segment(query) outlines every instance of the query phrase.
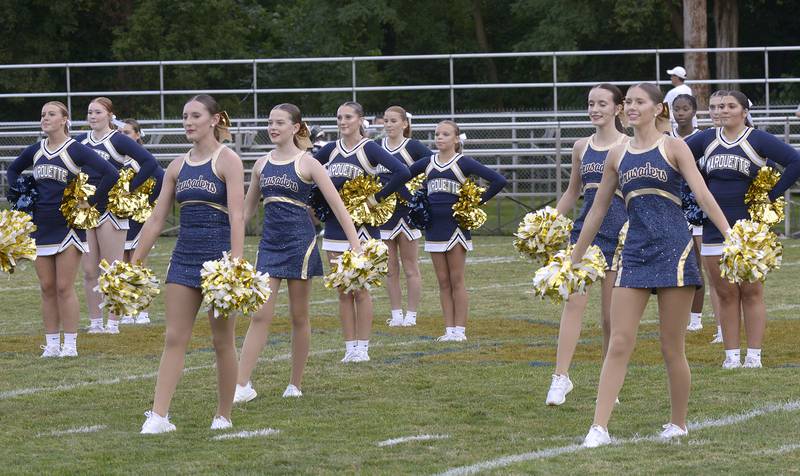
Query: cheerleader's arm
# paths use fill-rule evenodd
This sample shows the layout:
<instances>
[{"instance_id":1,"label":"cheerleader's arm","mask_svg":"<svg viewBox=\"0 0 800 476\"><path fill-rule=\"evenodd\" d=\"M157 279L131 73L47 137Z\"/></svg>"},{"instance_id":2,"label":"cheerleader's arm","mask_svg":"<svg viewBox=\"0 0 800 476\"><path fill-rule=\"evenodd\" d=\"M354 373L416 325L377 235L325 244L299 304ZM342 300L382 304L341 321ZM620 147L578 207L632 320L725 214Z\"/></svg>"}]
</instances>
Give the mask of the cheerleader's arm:
<instances>
[{"instance_id":1,"label":"cheerleader's arm","mask_svg":"<svg viewBox=\"0 0 800 476\"><path fill-rule=\"evenodd\" d=\"M626 146L622 145L614 147L608 154L601 181L593 203L586 217L578 239L575 245L571 256L572 262L577 262L582 259L586 251L594 239L606 215L619 183L618 170L618 165Z\"/></svg>"},{"instance_id":2,"label":"cheerleader's arm","mask_svg":"<svg viewBox=\"0 0 800 476\"><path fill-rule=\"evenodd\" d=\"M459 161L459 166L465 175L476 175L488 181L490 185L483 194L481 198L481 204L485 203L497 194L507 185L507 179L497 172L482 164L476 160L470 157L462 157Z\"/></svg>"},{"instance_id":3,"label":"cheerleader's arm","mask_svg":"<svg viewBox=\"0 0 800 476\"><path fill-rule=\"evenodd\" d=\"M411 177L408 167L385 150L373 142L369 142L364 145L364 149L370 162L374 165L380 164L387 168L391 173L390 180L382 189L375 194L375 199L379 201L396 191L406 183Z\"/></svg>"},{"instance_id":4,"label":"cheerleader's arm","mask_svg":"<svg viewBox=\"0 0 800 476\"><path fill-rule=\"evenodd\" d=\"M38 142L27 147L23 151L9 166L6 173L7 181L10 187L14 185L19 177L23 172L25 170L33 166L35 151L41 146Z\"/></svg>"},{"instance_id":5,"label":"cheerleader's arm","mask_svg":"<svg viewBox=\"0 0 800 476\"><path fill-rule=\"evenodd\" d=\"M172 161L164 174L160 193L153 211L143 226L138 244L132 257L132 262L136 263L140 261L144 262L163 229L166 219L172 208L174 200L177 177L184 160L182 157Z\"/></svg>"},{"instance_id":6,"label":"cheerleader's arm","mask_svg":"<svg viewBox=\"0 0 800 476\"><path fill-rule=\"evenodd\" d=\"M134 190L137 188L149 178L155 176L156 170L159 166L155 158L149 151L132 139L122 134L114 134L111 139L114 146L120 154L130 157L139 164L139 170L130 183L130 189Z\"/></svg>"},{"instance_id":7,"label":"cheerleader's arm","mask_svg":"<svg viewBox=\"0 0 800 476\"><path fill-rule=\"evenodd\" d=\"M227 203L228 217L230 225L231 253L232 258L243 257L244 239L244 174L242 162L238 155L232 150L226 147L221 153L217 162L217 167L221 174L220 178L224 180L226 186L227 196Z\"/></svg>"},{"instance_id":8,"label":"cheerleader's arm","mask_svg":"<svg viewBox=\"0 0 800 476\"><path fill-rule=\"evenodd\" d=\"M580 195L582 186L581 173L581 159L580 155L581 151L585 149L588 139L584 138L575 143L572 150L572 165L570 175L570 179L567 190L563 193L561 198L557 203L556 208L559 214L566 215L568 211L574 207Z\"/></svg>"},{"instance_id":9,"label":"cheerleader's arm","mask_svg":"<svg viewBox=\"0 0 800 476\"><path fill-rule=\"evenodd\" d=\"M770 133L758 130L752 130L749 141L760 155L780 164L784 169L779 180L773 188L768 194L769 199L772 201L782 196L800 177L800 155L796 149L782 141Z\"/></svg>"},{"instance_id":10,"label":"cheerleader's arm","mask_svg":"<svg viewBox=\"0 0 800 476\"><path fill-rule=\"evenodd\" d=\"M312 159L310 155L305 155L301 158L300 169L301 174L305 179L310 178L316 184L342 228L354 252L360 252L361 248L356 229L350 216L339 194L328 175L326 170L320 163Z\"/></svg>"},{"instance_id":11,"label":"cheerleader's arm","mask_svg":"<svg viewBox=\"0 0 800 476\"><path fill-rule=\"evenodd\" d=\"M76 142L70 146L70 154L74 162L82 169L86 167L90 168L101 175L101 181L94 194L88 201L91 205L100 204L104 204L108 199L108 193L119 178L119 171L107 161L101 158L95 151L84 145Z\"/></svg>"},{"instance_id":12,"label":"cheerleader's arm","mask_svg":"<svg viewBox=\"0 0 800 476\"><path fill-rule=\"evenodd\" d=\"M261 172L267 159L266 156L257 160L253 167L247 192L244 199L244 223L247 224L253 217L258 206L260 197L260 184Z\"/></svg>"}]
</instances>

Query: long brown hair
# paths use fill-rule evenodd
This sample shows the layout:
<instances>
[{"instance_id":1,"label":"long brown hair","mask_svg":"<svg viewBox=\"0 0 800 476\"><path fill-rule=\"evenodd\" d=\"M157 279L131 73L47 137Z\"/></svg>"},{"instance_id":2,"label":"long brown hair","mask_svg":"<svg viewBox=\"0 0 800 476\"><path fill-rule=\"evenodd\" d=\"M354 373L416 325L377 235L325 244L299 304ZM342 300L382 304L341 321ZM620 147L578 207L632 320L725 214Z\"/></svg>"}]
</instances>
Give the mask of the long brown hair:
<instances>
[{"instance_id":1,"label":"long brown hair","mask_svg":"<svg viewBox=\"0 0 800 476\"><path fill-rule=\"evenodd\" d=\"M355 101L348 101L340 105L340 107L349 107L353 109L356 113L362 120L359 126L359 131L362 136L366 136L366 130L363 125L364 110L362 105Z\"/></svg>"},{"instance_id":2,"label":"long brown hair","mask_svg":"<svg viewBox=\"0 0 800 476\"><path fill-rule=\"evenodd\" d=\"M217 141L221 142L232 140L232 136L229 130L230 124L230 120L226 112L222 110L218 103L212 96L205 94L201 94L193 97L187 101L187 104L192 101L196 101L204 105L204 106L212 116L218 114L220 119L214 128L214 135Z\"/></svg>"},{"instance_id":3,"label":"long brown hair","mask_svg":"<svg viewBox=\"0 0 800 476\"><path fill-rule=\"evenodd\" d=\"M128 118L130 119L125 119L122 121L126 124L130 125L133 130L140 136L136 140L136 142L140 144L144 144L141 138L141 126L137 120L136 119Z\"/></svg>"},{"instance_id":4,"label":"long brown hair","mask_svg":"<svg viewBox=\"0 0 800 476\"><path fill-rule=\"evenodd\" d=\"M662 104L662 112L655 117L655 125L656 129L662 132L669 132L671 129L669 106L663 102L664 96L660 88L654 84L643 82L632 87L641 89L647 93L648 97L652 100L654 104Z\"/></svg>"},{"instance_id":5,"label":"long brown hair","mask_svg":"<svg viewBox=\"0 0 800 476\"><path fill-rule=\"evenodd\" d=\"M407 138L411 138L411 123L408 117L407 111L403 107L396 105L388 107L385 111L385 113L390 112L394 112L400 114L403 120L406 122L406 126L403 128L402 135Z\"/></svg>"},{"instance_id":6,"label":"long brown hair","mask_svg":"<svg viewBox=\"0 0 800 476\"><path fill-rule=\"evenodd\" d=\"M281 110L288 113L293 124L300 124L300 127L298 131L293 137L294 144L299 148L303 150L308 150L313 145L310 139L310 132L306 123L302 121L301 111L296 105L289 103L282 103L273 107L273 110Z\"/></svg>"},{"instance_id":7,"label":"long brown hair","mask_svg":"<svg viewBox=\"0 0 800 476\"><path fill-rule=\"evenodd\" d=\"M591 89L603 89L609 91L612 95L612 99L615 106L622 106L624 102L624 96L620 89L616 86L612 84L608 83L601 83L596 85ZM618 131L624 133L624 127L622 121L620 117L621 113L616 115L615 116L615 126Z\"/></svg>"}]
</instances>

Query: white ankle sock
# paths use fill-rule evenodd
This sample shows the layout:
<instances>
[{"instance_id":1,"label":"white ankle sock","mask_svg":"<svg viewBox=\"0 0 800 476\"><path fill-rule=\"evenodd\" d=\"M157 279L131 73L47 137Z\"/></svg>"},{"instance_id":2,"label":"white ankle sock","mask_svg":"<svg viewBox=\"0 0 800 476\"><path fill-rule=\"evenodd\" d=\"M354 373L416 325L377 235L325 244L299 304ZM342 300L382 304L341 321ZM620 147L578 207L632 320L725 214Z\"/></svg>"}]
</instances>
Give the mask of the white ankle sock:
<instances>
[{"instance_id":1,"label":"white ankle sock","mask_svg":"<svg viewBox=\"0 0 800 476\"><path fill-rule=\"evenodd\" d=\"M49 346L60 346L61 344L60 340L61 338L60 333L57 333L53 334L45 334L46 340L46 345Z\"/></svg>"},{"instance_id":2,"label":"white ankle sock","mask_svg":"<svg viewBox=\"0 0 800 476\"><path fill-rule=\"evenodd\" d=\"M453 335L455 332L456 327L446 327L446 335Z\"/></svg>"},{"instance_id":3,"label":"white ankle sock","mask_svg":"<svg viewBox=\"0 0 800 476\"><path fill-rule=\"evenodd\" d=\"M356 340L358 349L364 351L364 352L368 352L369 348L369 340Z\"/></svg>"},{"instance_id":4,"label":"white ankle sock","mask_svg":"<svg viewBox=\"0 0 800 476\"><path fill-rule=\"evenodd\" d=\"M417 314L417 312L415 311L406 311L405 316L406 319L409 320L416 320Z\"/></svg>"},{"instance_id":5,"label":"white ankle sock","mask_svg":"<svg viewBox=\"0 0 800 476\"><path fill-rule=\"evenodd\" d=\"M77 333L64 333L64 345L66 346L70 346L75 347L76 345Z\"/></svg>"},{"instance_id":6,"label":"white ankle sock","mask_svg":"<svg viewBox=\"0 0 800 476\"><path fill-rule=\"evenodd\" d=\"M747 357L750 358L756 358L760 360L761 356L761 349L757 349L749 348L747 350Z\"/></svg>"},{"instance_id":7,"label":"white ankle sock","mask_svg":"<svg viewBox=\"0 0 800 476\"><path fill-rule=\"evenodd\" d=\"M697 313L691 312L693 313L690 313L691 322L694 323L698 323L702 321L702 313Z\"/></svg>"},{"instance_id":8,"label":"white ankle sock","mask_svg":"<svg viewBox=\"0 0 800 476\"><path fill-rule=\"evenodd\" d=\"M454 329L454 333L460 335L465 335L466 326L455 326Z\"/></svg>"},{"instance_id":9,"label":"white ankle sock","mask_svg":"<svg viewBox=\"0 0 800 476\"><path fill-rule=\"evenodd\" d=\"M735 361L739 361L740 359L740 349L733 349L729 350L725 350L726 357L728 360Z\"/></svg>"},{"instance_id":10,"label":"white ankle sock","mask_svg":"<svg viewBox=\"0 0 800 476\"><path fill-rule=\"evenodd\" d=\"M720 325L718 325L717 328L717 335L723 336L722 335L722 329Z\"/></svg>"},{"instance_id":11,"label":"white ankle sock","mask_svg":"<svg viewBox=\"0 0 800 476\"><path fill-rule=\"evenodd\" d=\"M111 328L118 328L119 324L119 320L117 319L108 319L107 324L106 322L106 327Z\"/></svg>"},{"instance_id":12,"label":"white ankle sock","mask_svg":"<svg viewBox=\"0 0 800 476\"><path fill-rule=\"evenodd\" d=\"M346 347L346 352L352 352L356 350L358 341L354 340L350 341L345 341Z\"/></svg>"},{"instance_id":13,"label":"white ankle sock","mask_svg":"<svg viewBox=\"0 0 800 476\"><path fill-rule=\"evenodd\" d=\"M90 321L90 325L93 327L102 327L103 325L103 319L102 317L98 317L96 318L91 318Z\"/></svg>"},{"instance_id":14,"label":"white ankle sock","mask_svg":"<svg viewBox=\"0 0 800 476\"><path fill-rule=\"evenodd\" d=\"M403 312L402 309L392 309L391 312L392 320L402 320L403 316Z\"/></svg>"}]
</instances>

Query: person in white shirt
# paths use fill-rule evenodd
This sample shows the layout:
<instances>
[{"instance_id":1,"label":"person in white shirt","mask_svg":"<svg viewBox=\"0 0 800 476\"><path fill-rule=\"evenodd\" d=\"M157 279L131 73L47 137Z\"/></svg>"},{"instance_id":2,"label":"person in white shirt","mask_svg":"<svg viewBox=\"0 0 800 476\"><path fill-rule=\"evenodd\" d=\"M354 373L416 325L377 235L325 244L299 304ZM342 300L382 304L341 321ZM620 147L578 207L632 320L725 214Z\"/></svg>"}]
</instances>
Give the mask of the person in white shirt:
<instances>
[{"instance_id":1,"label":"person in white shirt","mask_svg":"<svg viewBox=\"0 0 800 476\"><path fill-rule=\"evenodd\" d=\"M670 112L670 120L673 130L677 125L672 112L673 106L673 102L677 96L684 94L693 95L691 88L685 84L687 73L684 67L680 66L677 66L666 71L669 75L674 88L667 92L664 97L664 101L668 104ZM696 129L697 125L696 118L693 118L692 126Z\"/></svg>"}]
</instances>

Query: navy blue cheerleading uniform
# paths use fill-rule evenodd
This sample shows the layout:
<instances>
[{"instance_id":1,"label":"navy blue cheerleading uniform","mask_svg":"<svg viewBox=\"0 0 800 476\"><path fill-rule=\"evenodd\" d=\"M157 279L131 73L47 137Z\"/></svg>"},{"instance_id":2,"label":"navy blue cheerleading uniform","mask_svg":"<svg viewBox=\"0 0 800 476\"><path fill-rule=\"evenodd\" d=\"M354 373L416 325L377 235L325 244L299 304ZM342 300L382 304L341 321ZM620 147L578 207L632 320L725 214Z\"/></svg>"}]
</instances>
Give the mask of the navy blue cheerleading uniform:
<instances>
[{"instance_id":1,"label":"navy blue cheerleading uniform","mask_svg":"<svg viewBox=\"0 0 800 476\"><path fill-rule=\"evenodd\" d=\"M427 193L431 211L431 226L425 232L425 252L447 252L459 244L467 250L473 250L470 231L460 227L453 215L452 207L458 200L461 186L470 175L476 175L490 182L489 186L482 196L481 203L484 203L500 192L506 184L506 178L470 157L458 153L443 164L439 161L439 153L417 161L410 169L413 176L425 171Z\"/></svg>"},{"instance_id":2,"label":"navy blue cheerleading uniform","mask_svg":"<svg viewBox=\"0 0 800 476\"><path fill-rule=\"evenodd\" d=\"M84 230L70 228L60 210L65 188L83 170L93 169L101 173L101 179L98 183L95 195L89 198L90 204L95 204L98 196L105 196L118 178L118 171L88 148L70 138L57 149L52 151L47 146L47 138L27 147L22 153L8 168L7 177L9 183L15 183L19 175L27 168L33 167L33 175L39 196L33 214L33 222L38 228L31 236L36 240L37 256L50 256L60 253L70 246L75 246L82 254L88 251Z\"/></svg>"},{"instance_id":3,"label":"navy blue cheerleading uniform","mask_svg":"<svg viewBox=\"0 0 800 476\"><path fill-rule=\"evenodd\" d=\"M690 200L689 203L684 203L682 206L686 205L695 207L698 206L690 189L687 182L684 180L682 184L682 196L688 196ZM702 132L696 128L686 136L681 136L678 132L677 126L674 126L670 132L670 136L674 138L680 139L685 141L696 134ZM701 225L694 225L690 223L689 225L693 236L702 236L703 226ZM687 213L690 211L684 207L684 213L687 218L687 223L689 219ZM705 214L703 214L704 218Z\"/></svg>"},{"instance_id":4,"label":"navy blue cheerleading uniform","mask_svg":"<svg viewBox=\"0 0 800 476\"><path fill-rule=\"evenodd\" d=\"M90 132L80 134L75 139L93 150L102 158L109 163L115 166L118 170L133 160L138 164L137 173L132 180L130 185L131 191L153 175L158 165L153 155L134 140L116 130L112 130L99 140L95 140ZM97 227L110 220L117 230L129 230L128 220L117 217L106 210L107 202L107 196L99 197L97 207L101 215ZM100 178L99 172L89 168L89 183L95 186L99 184Z\"/></svg>"},{"instance_id":5,"label":"navy blue cheerleading uniform","mask_svg":"<svg viewBox=\"0 0 800 476\"><path fill-rule=\"evenodd\" d=\"M780 180L768 194L770 201L779 198L800 176L800 154L792 147L766 132L747 127L735 140L730 141L723 136L722 128L708 129L694 135L686 140L707 181L709 190L717 202L731 227L738 219L751 219L747 207L743 200L750 185L761 167L777 163L784 167ZM722 254L723 235L712 222L707 222L703 229L703 255L714 256Z\"/></svg>"},{"instance_id":6,"label":"navy blue cheerleading uniform","mask_svg":"<svg viewBox=\"0 0 800 476\"><path fill-rule=\"evenodd\" d=\"M391 240L396 238L401 235L405 236L409 240L415 240L421 238L421 231L412 227L408 222L408 213L410 209L407 205L398 202L394 212L390 219L384 224L380 226L380 232L382 240ZM415 139L405 138L398 147L392 149L388 143L388 138L376 139L376 141L385 150L407 166L409 167L419 160L424 157L430 156L433 152L419 141ZM380 164L377 168L382 183L388 183L391 176L391 172Z\"/></svg>"},{"instance_id":7,"label":"navy blue cheerleading uniform","mask_svg":"<svg viewBox=\"0 0 800 476\"><path fill-rule=\"evenodd\" d=\"M579 216L575 221L570 237L570 243L575 244L580 234L586 217L594 201L603 173L605 162L610 149L626 140L626 136L621 135L617 142L609 146L601 148L593 144L594 136L590 137L581 156L581 178L583 186L584 204ZM602 251L607 263L607 269L613 270L613 260L619 239L620 230L627 219L627 214L621 192L617 189L615 193L606 215L592 244L599 246Z\"/></svg>"},{"instance_id":8,"label":"navy blue cheerleading uniform","mask_svg":"<svg viewBox=\"0 0 800 476\"><path fill-rule=\"evenodd\" d=\"M628 145L618 167L619 182L627 207L629 226L619 265L616 286L630 288L645 288L654 289L668 287L701 286L702 282L693 250L693 242L681 206L680 189L683 178L675 168L667 161L664 146L667 137L663 136L648 150L636 149Z\"/></svg>"},{"instance_id":9,"label":"navy blue cheerleading uniform","mask_svg":"<svg viewBox=\"0 0 800 476\"><path fill-rule=\"evenodd\" d=\"M178 284L193 288L200 288L202 267L204 262L222 258L223 252L231 250L230 231L230 223L228 215L226 183L216 174L216 161L225 146L220 146L209 159L199 163L191 163L191 150L184 158L175 184L176 200L180 207L180 228L178 238L168 268L166 282Z\"/></svg>"},{"instance_id":10,"label":"navy blue cheerleading uniform","mask_svg":"<svg viewBox=\"0 0 800 476\"><path fill-rule=\"evenodd\" d=\"M306 279L323 274L322 263L316 244L317 235L307 207L307 202L313 182L305 180L299 173L299 164L305 150L290 160L280 161L275 160L270 152L259 173L259 184L264 204L264 219L262 235L259 245L256 268L261 272L267 272L271 277L287 279Z\"/></svg>"},{"instance_id":11,"label":"navy blue cheerleading uniform","mask_svg":"<svg viewBox=\"0 0 800 476\"><path fill-rule=\"evenodd\" d=\"M375 194L375 199L379 201L399 189L410 177L408 167L371 140L364 138L355 146L348 151L342 139L327 144L320 149L314 157L326 167L329 176L336 189L340 190L346 181L357 177L363 174L378 175L378 165L382 165L391 172L390 178L380 191ZM338 220L332 215L325 223L322 249L330 251L344 251L350 248L350 244ZM363 241L371 238L380 239L380 228L363 224L356 227L359 239Z\"/></svg>"},{"instance_id":12,"label":"navy blue cheerleading uniform","mask_svg":"<svg viewBox=\"0 0 800 476\"><path fill-rule=\"evenodd\" d=\"M125 250L135 250L138 246L142 228L144 224L132 219L128 219L129 227L126 235ZM158 165L152 176L156 181L156 183L150 195L149 202L154 203L159 196L162 186L165 171ZM138 164L132 161L128 165L137 170Z\"/></svg>"}]
</instances>

